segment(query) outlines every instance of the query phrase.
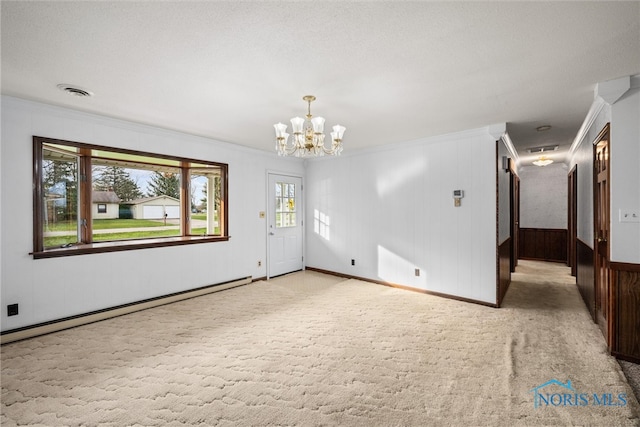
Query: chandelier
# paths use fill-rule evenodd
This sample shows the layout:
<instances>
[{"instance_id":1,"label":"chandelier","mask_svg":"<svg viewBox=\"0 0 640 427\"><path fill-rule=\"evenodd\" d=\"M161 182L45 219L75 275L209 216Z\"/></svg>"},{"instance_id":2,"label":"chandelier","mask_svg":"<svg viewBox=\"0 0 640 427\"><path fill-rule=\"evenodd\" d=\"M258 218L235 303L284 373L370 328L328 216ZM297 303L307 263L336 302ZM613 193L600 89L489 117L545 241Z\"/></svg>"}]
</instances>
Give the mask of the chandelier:
<instances>
[{"instance_id":1,"label":"chandelier","mask_svg":"<svg viewBox=\"0 0 640 427\"><path fill-rule=\"evenodd\" d=\"M302 98L308 103L308 112L305 119L297 117L291 119L292 130L293 134L290 141L287 131L287 125L280 123L274 125L276 136L276 148L278 155L283 156L310 157L328 155L338 155L343 151L342 138L346 127L339 125L333 126L333 132L331 132L331 146L327 148L324 144L324 127L325 119L322 117L313 117L310 111L310 103L316 99L314 95L307 95Z\"/></svg>"}]
</instances>

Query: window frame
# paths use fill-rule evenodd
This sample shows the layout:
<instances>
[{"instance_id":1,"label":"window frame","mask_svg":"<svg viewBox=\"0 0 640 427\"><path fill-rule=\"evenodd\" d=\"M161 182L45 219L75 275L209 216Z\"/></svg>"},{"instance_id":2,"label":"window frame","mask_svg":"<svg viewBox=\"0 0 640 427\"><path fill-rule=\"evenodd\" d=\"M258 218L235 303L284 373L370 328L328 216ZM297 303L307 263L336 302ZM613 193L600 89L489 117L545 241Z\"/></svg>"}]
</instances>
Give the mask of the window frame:
<instances>
[{"instance_id":1,"label":"window frame","mask_svg":"<svg viewBox=\"0 0 640 427\"><path fill-rule=\"evenodd\" d=\"M229 240L228 213L228 164L222 163L140 151L37 136L33 136L33 250L30 254L36 259L142 249L192 244L211 243ZM104 151L173 161L178 162L182 178L180 184L180 236L166 237L151 237L142 239L92 242L91 162L93 150ZM76 148L80 158L78 199L80 216L78 223L86 219L86 225L81 228L81 243L61 248L44 248L43 220L44 208L42 203L44 190L43 179L43 144L61 145ZM220 168L221 186L220 208L219 213L220 235L189 235L191 214L190 197L190 169L202 168L202 164Z\"/></svg>"}]
</instances>

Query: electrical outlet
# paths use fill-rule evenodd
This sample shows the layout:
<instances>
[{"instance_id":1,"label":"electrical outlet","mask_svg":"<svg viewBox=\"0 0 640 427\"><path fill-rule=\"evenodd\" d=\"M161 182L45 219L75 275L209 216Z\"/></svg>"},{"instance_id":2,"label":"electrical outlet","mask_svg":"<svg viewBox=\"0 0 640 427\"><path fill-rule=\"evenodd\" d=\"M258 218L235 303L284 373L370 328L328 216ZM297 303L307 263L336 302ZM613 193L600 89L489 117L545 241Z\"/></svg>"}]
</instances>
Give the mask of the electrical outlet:
<instances>
[{"instance_id":1,"label":"electrical outlet","mask_svg":"<svg viewBox=\"0 0 640 427\"><path fill-rule=\"evenodd\" d=\"M262 262L259 260L257 263L258 267L261 267L262 266Z\"/></svg>"},{"instance_id":2,"label":"electrical outlet","mask_svg":"<svg viewBox=\"0 0 640 427\"><path fill-rule=\"evenodd\" d=\"M19 305L17 304L9 304L7 307L7 315L10 316L14 316L19 314Z\"/></svg>"},{"instance_id":3,"label":"electrical outlet","mask_svg":"<svg viewBox=\"0 0 640 427\"><path fill-rule=\"evenodd\" d=\"M640 222L640 212L631 210L626 210L620 209L619 212L619 222Z\"/></svg>"},{"instance_id":4,"label":"electrical outlet","mask_svg":"<svg viewBox=\"0 0 640 427\"><path fill-rule=\"evenodd\" d=\"M351 259L351 265L354 266L355 266L355 259Z\"/></svg>"}]
</instances>

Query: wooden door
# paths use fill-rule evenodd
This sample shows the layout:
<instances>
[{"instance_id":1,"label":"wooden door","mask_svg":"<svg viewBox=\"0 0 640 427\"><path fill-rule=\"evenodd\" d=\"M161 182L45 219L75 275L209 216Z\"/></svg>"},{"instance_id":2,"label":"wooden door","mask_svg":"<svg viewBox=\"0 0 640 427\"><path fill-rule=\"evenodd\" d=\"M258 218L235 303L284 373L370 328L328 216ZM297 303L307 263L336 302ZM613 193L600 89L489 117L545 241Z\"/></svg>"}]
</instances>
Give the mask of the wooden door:
<instances>
[{"instance_id":1,"label":"wooden door","mask_svg":"<svg viewBox=\"0 0 640 427\"><path fill-rule=\"evenodd\" d=\"M610 160L609 127L607 126L601 133L594 146L594 225L595 285L595 320L600 327L608 344L611 345L612 333L611 304L612 300L610 289L611 285L609 263L610 202Z\"/></svg>"},{"instance_id":2,"label":"wooden door","mask_svg":"<svg viewBox=\"0 0 640 427\"><path fill-rule=\"evenodd\" d=\"M510 268L511 272L514 272L518 264L519 250L519 211L520 199L519 178L514 169L510 169L510 198L511 228L511 255Z\"/></svg>"},{"instance_id":3,"label":"wooden door","mask_svg":"<svg viewBox=\"0 0 640 427\"><path fill-rule=\"evenodd\" d=\"M571 266L571 276L577 276L577 165L573 167L568 176L568 230L567 263L570 268Z\"/></svg>"}]
</instances>

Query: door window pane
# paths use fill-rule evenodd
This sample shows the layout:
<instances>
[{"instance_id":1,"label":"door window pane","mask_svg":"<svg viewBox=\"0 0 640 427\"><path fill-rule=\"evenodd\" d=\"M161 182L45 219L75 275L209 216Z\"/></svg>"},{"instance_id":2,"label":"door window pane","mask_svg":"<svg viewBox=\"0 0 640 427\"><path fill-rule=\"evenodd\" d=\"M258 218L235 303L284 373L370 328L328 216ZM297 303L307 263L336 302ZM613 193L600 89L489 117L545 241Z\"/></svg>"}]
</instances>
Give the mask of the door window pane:
<instances>
[{"instance_id":1,"label":"door window pane","mask_svg":"<svg viewBox=\"0 0 640 427\"><path fill-rule=\"evenodd\" d=\"M296 185L291 183L277 182L275 190L276 203L275 204L276 208L275 217L276 228L289 227L296 227L296 202L295 204Z\"/></svg>"}]
</instances>

